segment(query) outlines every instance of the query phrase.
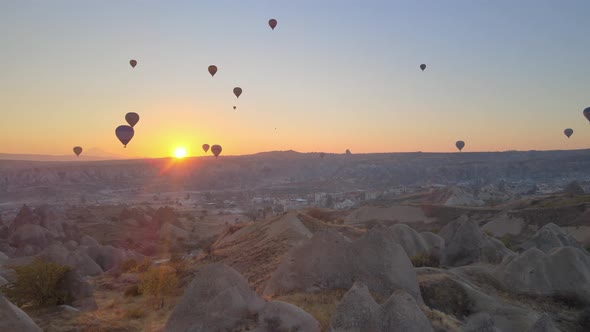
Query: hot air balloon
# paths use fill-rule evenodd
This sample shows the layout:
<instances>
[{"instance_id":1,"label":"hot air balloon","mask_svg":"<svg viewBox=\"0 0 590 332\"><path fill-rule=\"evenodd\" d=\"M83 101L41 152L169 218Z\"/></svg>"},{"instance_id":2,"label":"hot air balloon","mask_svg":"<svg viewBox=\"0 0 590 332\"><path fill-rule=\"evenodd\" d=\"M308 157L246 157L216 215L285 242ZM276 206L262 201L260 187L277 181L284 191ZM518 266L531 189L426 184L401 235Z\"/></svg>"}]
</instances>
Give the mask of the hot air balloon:
<instances>
[{"instance_id":1,"label":"hot air balloon","mask_svg":"<svg viewBox=\"0 0 590 332\"><path fill-rule=\"evenodd\" d=\"M242 93L242 89L239 87L235 87L233 90L234 95L238 98L239 98Z\"/></svg>"},{"instance_id":2,"label":"hot air balloon","mask_svg":"<svg viewBox=\"0 0 590 332\"><path fill-rule=\"evenodd\" d=\"M134 129L130 126L124 125L120 125L122 126L117 127L115 131L115 133L117 137L124 146L126 149L126 146L133 137L134 135Z\"/></svg>"},{"instance_id":3,"label":"hot air balloon","mask_svg":"<svg viewBox=\"0 0 590 332\"><path fill-rule=\"evenodd\" d=\"M218 69L217 66L213 65L211 65L208 67L208 71L212 77L215 75Z\"/></svg>"},{"instance_id":4,"label":"hot air balloon","mask_svg":"<svg viewBox=\"0 0 590 332\"><path fill-rule=\"evenodd\" d=\"M345 151L346 155L351 155L351 151L348 149Z\"/></svg>"},{"instance_id":5,"label":"hot air balloon","mask_svg":"<svg viewBox=\"0 0 590 332\"><path fill-rule=\"evenodd\" d=\"M125 115L125 119L129 125L129 126L133 127L137 124L139 120L139 116L137 113L133 112L130 112Z\"/></svg>"},{"instance_id":6,"label":"hot air balloon","mask_svg":"<svg viewBox=\"0 0 590 332\"><path fill-rule=\"evenodd\" d=\"M202 147L205 153L207 153L210 147L209 144L203 144Z\"/></svg>"},{"instance_id":7,"label":"hot air balloon","mask_svg":"<svg viewBox=\"0 0 590 332\"><path fill-rule=\"evenodd\" d=\"M564 133L569 139L574 132L573 129L569 128L568 128L564 130Z\"/></svg>"},{"instance_id":8,"label":"hot air balloon","mask_svg":"<svg viewBox=\"0 0 590 332\"><path fill-rule=\"evenodd\" d=\"M129 62L133 69L134 68L135 68L137 64L137 61L133 59L129 61Z\"/></svg>"},{"instance_id":9,"label":"hot air balloon","mask_svg":"<svg viewBox=\"0 0 590 332\"><path fill-rule=\"evenodd\" d=\"M215 158L217 158L222 151L222 147L219 145L213 145L211 148L212 153L214 154Z\"/></svg>"},{"instance_id":10,"label":"hot air balloon","mask_svg":"<svg viewBox=\"0 0 590 332\"><path fill-rule=\"evenodd\" d=\"M235 106L233 106L234 111L236 109L238 108Z\"/></svg>"},{"instance_id":11,"label":"hot air balloon","mask_svg":"<svg viewBox=\"0 0 590 332\"><path fill-rule=\"evenodd\" d=\"M457 149L460 151L462 151L463 147L464 149L465 143L466 142L461 141L457 141L456 144Z\"/></svg>"},{"instance_id":12,"label":"hot air balloon","mask_svg":"<svg viewBox=\"0 0 590 332\"><path fill-rule=\"evenodd\" d=\"M583 114L588 120L589 122L590 120L590 107L589 107L585 109L584 108Z\"/></svg>"},{"instance_id":13,"label":"hot air balloon","mask_svg":"<svg viewBox=\"0 0 590 332\"><path fill-rule=\"evenodd\" d=\"M75 146L73 149L73 151L76 155L78 158L79 156L82 152L83 151L82 147L78 146Z\"/></svg>"},{"instance_id":14,"label":"hot air balloon","mask_svg":"<svg viewBox=\"0 0 590 332\"><path fill-rule=\"evenodd\" d=\"M275 19L270 19L268 22L268 23L272 30L274 30L277 25L277 20Z\"/></svg>"},{"instance_id":15,"label":"hot air balloon","mask_svg":"<svg viewBox=\"0 0 590 332\"><path fill-rule=\"evenodd\" d=\"M425 64L421 64L420 67L420 68L423 72L426 68L426 65Z\"/></svg>"}]
</instances>

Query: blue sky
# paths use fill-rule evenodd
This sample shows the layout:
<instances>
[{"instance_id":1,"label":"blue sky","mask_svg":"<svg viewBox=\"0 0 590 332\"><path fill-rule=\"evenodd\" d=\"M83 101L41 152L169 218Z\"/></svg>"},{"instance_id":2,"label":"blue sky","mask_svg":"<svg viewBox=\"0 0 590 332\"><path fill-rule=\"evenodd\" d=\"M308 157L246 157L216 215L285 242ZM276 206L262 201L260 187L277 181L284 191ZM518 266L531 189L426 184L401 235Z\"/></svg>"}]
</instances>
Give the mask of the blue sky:
<instances>
[{"instance_id":1,"label":"blue sky","mask_svg":"<svg viewBox=\"0 0 590 332\"><path fill-rule=\"evenodd\" d=\"M0 110L4 119L0 124L0 152L64 154L75 144L130 156L167 156L176 146L185 146L196 156L202 143L221 144L229 155L287 149L303 151L359 152L412 151L453 151L456 139L467 141L466 151L590 148L590 126L580 113L590 105L590 23L586 18L590 8L590 1L200 1L0 1ZM137 111L141 116L133 142L123 151L113 132L128 111ZM220 68L215 78L211 78L205 69L212 63ZM238 101L231 93L234 86L242 86L244 93ZM279 21L276 31L271 31L266 22L272 17ZM567 126L576 131L568 141L562 133ZM140 63L133 71L127 63L133 57ZM421 63L428 64L425 73L418 70Z\"/></svg>"}]
</instances>

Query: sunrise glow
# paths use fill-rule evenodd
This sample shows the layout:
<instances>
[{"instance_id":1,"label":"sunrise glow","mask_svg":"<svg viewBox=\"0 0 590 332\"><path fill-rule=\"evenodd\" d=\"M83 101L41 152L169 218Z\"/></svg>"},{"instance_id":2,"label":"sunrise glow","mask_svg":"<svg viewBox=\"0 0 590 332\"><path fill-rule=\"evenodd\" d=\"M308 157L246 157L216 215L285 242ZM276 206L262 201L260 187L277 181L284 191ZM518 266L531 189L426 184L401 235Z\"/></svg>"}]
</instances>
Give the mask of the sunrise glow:
<instances>
[{"instance_id":1,"label":"sunrise glow","mask_svg":"<svg viewBox=\"0 0 590 332\"><path fill-rule=\"evenodd\" d=\"M187 149L183 147L179 147L174 149L174 157L178 159L182 159L186 157L187 155Z\"/></svg>"}]
</instances>

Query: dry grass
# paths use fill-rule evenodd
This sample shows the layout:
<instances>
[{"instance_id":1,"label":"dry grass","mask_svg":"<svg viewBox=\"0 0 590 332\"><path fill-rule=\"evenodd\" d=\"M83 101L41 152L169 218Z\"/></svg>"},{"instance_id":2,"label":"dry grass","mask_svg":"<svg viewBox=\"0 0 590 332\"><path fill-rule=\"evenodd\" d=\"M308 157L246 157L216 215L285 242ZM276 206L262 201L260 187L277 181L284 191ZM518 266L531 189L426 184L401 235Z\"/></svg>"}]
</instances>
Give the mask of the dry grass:
<instances>
[{"instance_id":1,"label":"dry grass","mask_svg":"<svg viewBox=\"0 0 590 332\"><path fill-rule=\"evenodd\" d=\"M131 286L126 278L122 277L117 278L112 276L104 275L89 280L95 288L94 293L98 309L94 311L84 312L66 312L55 307L49 309L37 310L30 309L26 311L45 332L70 332L79 331L102 332L113 331L128 332L143 331L158 332L162 330L171 312L180 298L180 290L169 296L164 296L157 300L150 296L125 296L124 290Z\"/></svg>"},{"instance_id":2,"label":"dry grass","mask_svg":"<svg viewBox=\"0 0 590 332\"><path fill-rule=\"evenodd\" d=\"M459 332L460 330L461 322L453 316L449 315L435 309L432 309L426 306L421 306L422 310L426 316L430 321L435 331Z\"/></svg>"},{"instance_id":3,"label":"dry grass","mask_svg":"<svg viewBox=\"0 0 590 332\"><path fill-rule=\"evenodd\" d=\"M99 309L95 311L82 313L68 322L79 330L84 331L161 331L164 326L167 319L178 299L170 297L164 298L163 307L156 306L149 297L123 298L119 292L106 292L98 295L97 302Z\"/></svg>"},{"instance_id":4,"label":"dry grass","mask_svg":"<svg viewBox=\"0 0 590 332\"><path fill-rule=\"evenodd\" d=\"M319 321L321 325L322 331L327 331L329 327L331 318L338 304L346 292L347 290L342 289L338 290L327 290L315 293L296 293L275 298L277 300L283 301L297 306L309 313Z\"/></svg>"}]
</instances>

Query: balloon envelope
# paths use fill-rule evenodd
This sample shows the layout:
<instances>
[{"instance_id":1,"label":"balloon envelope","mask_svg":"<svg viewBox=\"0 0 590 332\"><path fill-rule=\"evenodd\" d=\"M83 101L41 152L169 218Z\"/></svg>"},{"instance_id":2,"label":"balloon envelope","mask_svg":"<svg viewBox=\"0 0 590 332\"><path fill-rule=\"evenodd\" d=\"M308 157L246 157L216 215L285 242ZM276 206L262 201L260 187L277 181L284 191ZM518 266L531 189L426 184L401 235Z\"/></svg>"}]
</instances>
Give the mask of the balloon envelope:
<instances>
[{"instance_id":1,"label":"balloon envelope","mask_svg":"<svg viewBox=\"0 0 590 332\"><path fill-rule=\"evenodd\" d=\"M564 133L569 139L574 132L573 129L569 128L568 128L564 130Z\"/></svg>"},{"instance_id":2,"label":"balloon envelope","mask_svg":"<svg viewBox=\"0 0 590 332\"><path fill-rule=\"evenodd\" d=\"M233 106L234 111L237 107L235 106Z\"/></svg>"},{"instance_id":3,"label":"balloon envelope","mask_svg":"<svg viewBox=\"0 0 590 332\"><path fill-rule=\"evenodd\" d=\"M139 120L139 116L137 113L133 112L130 112L125 115L125 119L130 126L133 127L137 124Z\"/></svg>"},{"instance_id":4,"label":"balloon envelope","mask_svg":"<svg viewBox=\"0 0 590 332\"><path fill-rule=\"evenodd\" d=\"M423 72L426 68L426 65L425 64L421 64L420 67L420 68Z\"/></svg>"},{"instance_id":5,"label":"balloon envelope","mask_svg":"<svg viewBox=\"0 0 590 332\"><path fill-rule=\"evenodd\" d=\"M588 119L589 122L590 120L590 107L586 108L583 112L584 116Z\"/></svg>"},{"instance_id":6,"label":"balloon envelope","mask_svg":"<svg viewBox=\"0 0 590 332\"><path fill-rule=\"evenodd\" d=\"M208 67L208 71L212 77L215 75L218 69L217 66L213 65L211 65Z\"/></svg>"},{"instance_id":7,"label":"balloon envelope","mask_svg":"<svg viewBox=\"0 0 590 332\"><path fill-rule=\"evenodd\" d=\"M272 30L274 30L277 25L277 20L275 19L270 19L268 23Z\"/></svg>"},{"instance_id":8,"label":"balloon envelope","mask_svg":"<svg viewBox=\"0 0 590 332\"><path fill-rule=\"evenodd\" d=\"M83 151L82 147L78 146L77 146L73 148L73 152L77 155L75 156L79 156L82 152Z\"/></svg>"},{"instance_id":9,"label":"balloon envelope","mask_svg":"<svg viewBox=\"0 0 590 332\"><path fill-rule=\"evenodd\" d=\"M213 145L211 148L211 150L215 157L217 158L222 151L222 147L219 145Z\"/></svg>"},{"instance_id":10,"label":"balloon envelope","mask_svg":"<svg viewBox=\"0 0 590 332\"><path fill-rule=\"evenodd\" d=\"M462 151L463 147L464 149L465 143L462 141L457 141L456 144L457 149L460 151Z\"/></svg>"},{"instance_id":11,"label":"balloon envelope","mask_svg":"<svg viewBox=\"0 0 590 332\"><path fill-rule=\"evenodd\" d=\"M205 153L207 153L210 147L209 144L203 144L202 147Z\"/></svg>"},{"instance_id":12,"label":"balloon envelope","mask_svg":"<svg viewBox=\"0 0 590 332\"><path fill-rule=\"evenodd\" d=\"M115 133L117 137L124 146L125 147L133 137L134 135L134 130L131 126L125 125L120 125L122 126L117 127L115 131Z\"/></svg>"},{"instance_id":13,"label":"balloon envelope","mask_svg":"<svg viewBox=\"0 0 590 332\"><path fill-rule=\"evenodd\" d=\"M234 95L238 98L239 98L242 93L242 89L239 87L235 87L233 90Z\"/></svg>"},{"instance_id":14,"label":"balloon envelope","mask_svg":"<svg viewBox=\"0 0 590 332\"><path fill-rule=\"evenodd\" d=\"M133 69L134 68L135 68L137 64L137 61L133 59L129 61L129 62Z\"/></svg>"}]
</instances>

